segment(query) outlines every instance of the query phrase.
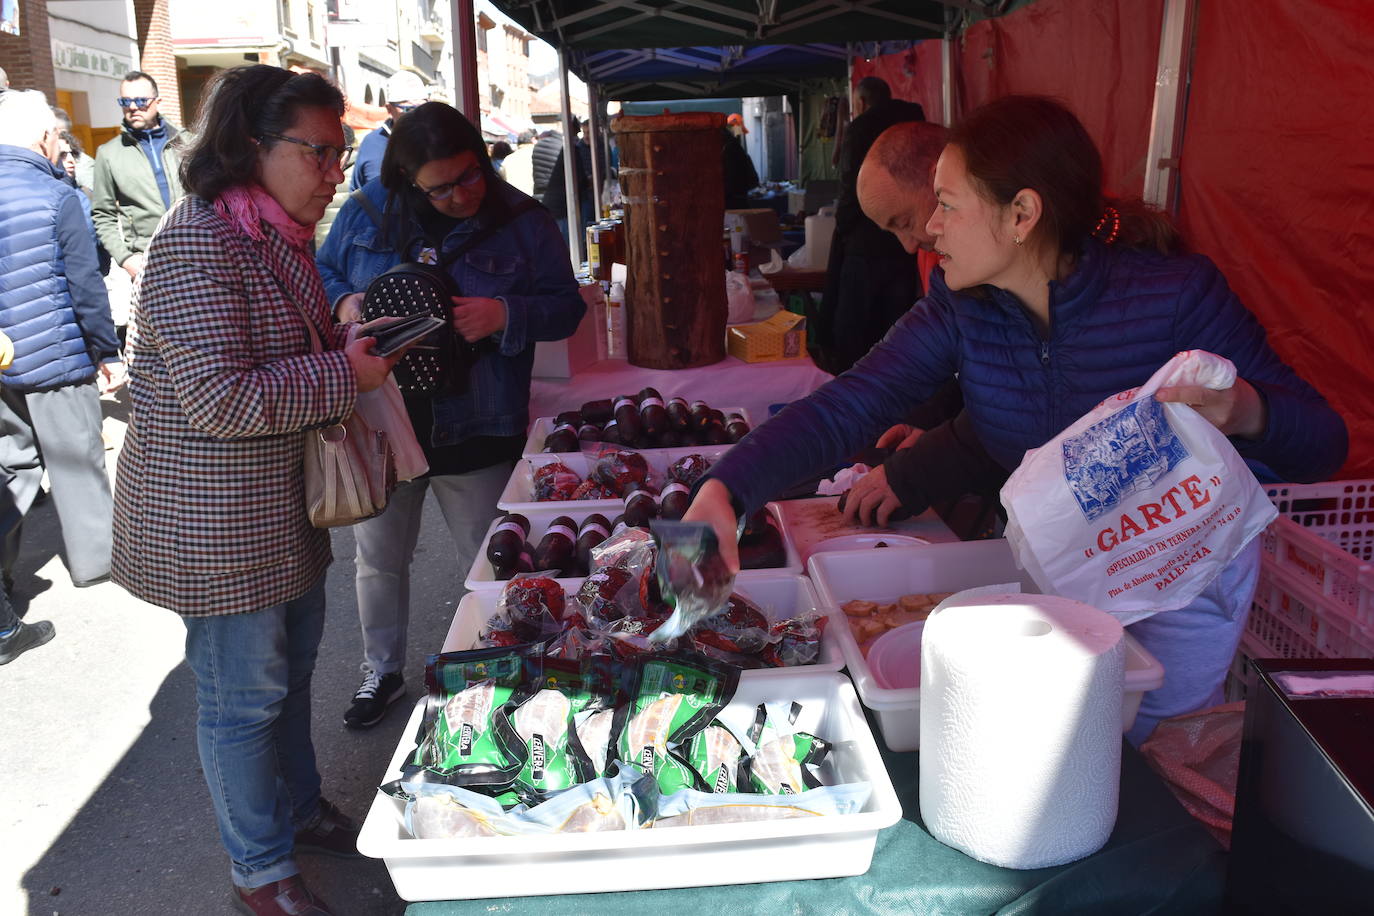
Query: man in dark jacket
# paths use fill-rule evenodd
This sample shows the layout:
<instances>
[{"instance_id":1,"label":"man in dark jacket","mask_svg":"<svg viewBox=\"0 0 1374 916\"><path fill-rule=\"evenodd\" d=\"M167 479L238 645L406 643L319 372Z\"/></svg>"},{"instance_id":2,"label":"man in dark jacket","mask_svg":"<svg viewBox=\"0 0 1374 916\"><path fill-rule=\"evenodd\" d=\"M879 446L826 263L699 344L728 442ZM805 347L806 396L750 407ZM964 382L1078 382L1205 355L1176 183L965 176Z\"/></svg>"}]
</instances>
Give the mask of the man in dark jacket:
<instances>
[{"instance_id":1,"label":"man in dark jacket","mask_svg":"<svg viewBox=\"0 0 1374 916\"><path fill-rule=\"evenodd\" d=\"M108 379L118 361L118 348L105 289L97 270L95 240L81 203L81 193L63 181L64 170L54 165L59 134L56 120L41 92L8 91L0 96L0 235L7 243L0 265L0 329L14 344L14 360L0 378L0 435L6 440L8 487L22 516L38 491L46 464L73 582L80 588L107 580L110 571L112 504L101 437L101 412L95 378L98 370ZM5 538L2 561L8 575L17 556L18 537Z\"/></svg>"},{"instance_id":2,"label":"man in dark jacket","mask_svg":"<svg viewBox=\"0 0 1374 916\"><path fill-rule=\"evenodd\" d=\"M570 231L581 231L592 219L592 176L590 147L580 135L580 125L575 120L573 124L575 157L574 164L578 202L581 218L573 228L567 214L566 175L564 160L564 149L561 144L547 180L547 186L542 197L542 203L553 215L566 241Z\"/></svg>"},{"instance_id":3,"label":"man in dark jacket","mask_svg":"<svg viewBox=\"0 0 1374 916\"><path fill-rule=\"evenodd\" d=\"M177 128L160 115L157 83L150 75L134 70L122 80L118 102L124 114L120 133L100 146L96 152L93 178L92 217L98 239L114 263L106 283L116 326L127 325L132 284L141 270L147 246L163 215L184 193L179 177L180 160Z\"/></svg>"},{"instance_id":4,"label":"man in dark jacket","mask_svg":"<svg viewBox=\"0 0 1374 916\"><path fill-rule=\"evenodd\" d=\"M892 99L887 83L873 76L861 80L857 88L857 115L844 131L840 153L840 191L836 209L836 223L829 256L827 282L820 309L813 324L812 348L817 364L836 375L854 364L920 296L922 288L915 255L907 254L893 235L864 215L856 191L859 170L873 143L888 128L899 123L925 120L920 104ZM933 167L939 148L928 164Z\"/></svg>"},{"instance_id":5,"label":"man in dark jacket","mask_svg":"<svg viewBox=\"0 0 1374 916\"><path fill-rule=\"evenodd\" d=\"M531 153L531 166L533 185L532 196L542 202L556 165L561 164L562 134L555 131L548 131L539 139Z\"/></svg>"}]
</instances>

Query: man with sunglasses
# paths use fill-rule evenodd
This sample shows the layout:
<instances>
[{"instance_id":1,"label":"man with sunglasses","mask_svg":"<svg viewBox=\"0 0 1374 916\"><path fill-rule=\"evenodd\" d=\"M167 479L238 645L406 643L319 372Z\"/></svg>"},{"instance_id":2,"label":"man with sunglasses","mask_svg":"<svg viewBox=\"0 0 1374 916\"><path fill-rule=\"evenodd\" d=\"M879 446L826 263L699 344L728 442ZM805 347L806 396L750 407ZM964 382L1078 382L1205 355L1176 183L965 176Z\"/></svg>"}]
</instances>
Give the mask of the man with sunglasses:
<instances>
[{"instance_id":1,"label":"man with sunglasses","mask_svg":"<svg viewBox=\"0 0 1374 916\"><path fill-rule=\"evenodd\" d=\"M389 76L383 88L387 111L390 117L378 128L367 135L359 145L355 163L349 183L350 192L360 189L370 180L380 175L381 165L389 138L397 122L407 113L429 100L429 89L419 75L409 70L401 70Z\"/></svg>"},{"instance_id":2,"label":"man with sunglasses","mask_svg":"<svg viewBox=\"0 0 1374 916\"><path fill-rule=\"evenodd\" d=\"M115 324L121 328L127 324L129 299L133 282L138 276L148 244L164 213L184 195L179 176L180 157L177 128L160 115L157 82L143 71L131 71L121 81L119 97L115 100L124 114L120 133L99 147L95 157L94 186L92 207L97 236L114 263L106 279Z\"/></svg>"}]
</instances>

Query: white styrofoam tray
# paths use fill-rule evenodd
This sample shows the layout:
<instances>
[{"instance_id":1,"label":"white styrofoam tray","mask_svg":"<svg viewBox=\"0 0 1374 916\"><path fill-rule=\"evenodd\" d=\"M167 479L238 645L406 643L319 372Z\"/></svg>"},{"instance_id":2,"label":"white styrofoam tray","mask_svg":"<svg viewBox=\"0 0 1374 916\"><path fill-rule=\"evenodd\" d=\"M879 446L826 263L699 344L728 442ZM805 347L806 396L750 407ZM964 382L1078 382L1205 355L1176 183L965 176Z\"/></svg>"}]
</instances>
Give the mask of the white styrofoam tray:
<instances>
[{"instance_id":1,"label":"white styrofoam tray","mask_svg":"<svg viewBox=\"0 0 1374 916\"><path fill-rule=\"evenodd\" d=\"M819 773L827 785L868 781L873 791L863 810L854 814L728 824L596 833L417 840L405 833L397 800L377 792L360 833L357 849L368 857L384 859L399 896L410 901L544 895L751 883L860 875L869 869L878 832L901 819L901 806L850 682L837 673L792 670L787 677L741 680L734 699L719 717L732 726L748 726L760 701L800 702L799 727L832 742L832 749ZM412 749L425 704L423 698L415 707L382 783L399 778L401 764Z\"/></svg>"},{"instance_id":2,"label":"white styrofoam tray","mask_svg":"<svg viewBox=\"0 0 1374 916\"><path fill-rule=\"evenodd\" d=\"M813 585L805 576L774 571L767 575L761 573L755 577L745 580L737 579L735 591L753 600L772 623L807 613L826 612L820 607ZM460 600L441 650L445 652L467 650L475 647L482 627L496 610L500 595L500 590L484 589L471 591ZM840 637L833 635L838 628L833 618L822 633L820 660L805 667L748 669L742 672L743 677L772 677L800 670L837 672L846 664ZM570 601L583 580L564 579L556 581L563 583Z\"/></svg>"},{"instance_id":3,"label":"white styrofoam tray","mask_svg":"<svg viewBox=\"0 0 1374 916\"><path fill-rule=\"evenodd\" d=\"M609 520L613 517L604 511L589 508L584 511L578 508L584 504L580 501L555 503L537 503L540 507L555 506L563 508L520 511L530 522L529 543L536 547L555 517L567 515L580 525L587 516L600 511ZM786 574L803 575L803 564L788 532L782 523L776 504L767 504L768 509L783 541L785 556L783 566L746 570L742 570L737 575L738 580L746 581L762 576L766 577ZM490 523L464 584L468 590L501 590L507 581L495 579L495 571L486 555L486 545L503 518L498 516ZM575 592L581 585L583 577L557 577L556 581L564 585L566 590Z\"/></svg>"},{"instance_id":4,"label":"white styrofoam tray","mask_svg":"<svg viewBox=\"0 0 1374 916\"><path fill-rule=\"evenodd\" d=\"M953 592L978 586L1019 582L1024 593L1040 592L1026 572L1018 568L1005 538L878 550L839 551L813 554L807 566L822 606L833 618L826 630L837 633L848 670L865 705L875 713L885 742L892 751L911 751L919 748L919 688L888 689L878 684L840 605L854 599L891 603L903 594ZM1122 718L1124 732L1133 724L1143 693L1163 685L1164 667L1129 634L1125 633L1126 655Z\"/></svg>"},{"instance_id":5,"label":"white styrofoam tray","mask_svg":"<svg viewBox=\"0 0 1374 916\"><path fill-rule=\"evenodd\" d=\"M595 463L594 459L579 453L544 453L524 457L518 461L498 502L498 507L506 512L524 512L557 507L564 511L604 512L611 517L623 510L623 501L619 499L598 499L555 501L535 501L533 475L535 468L560 461L585 480ZM642 454L651 470L650 481L661 490L668 468L679 458L698 453L713 463L729 449L728 445L640 450L626 447L620 450Z\"/></svg>"},{"instance_id":6,"label":"white styrofoam tray","mask_svg":"<svg viewBox=\"0 0 1374 916\"><path fill-rule=\"evenodd\" d=\"M544 440L554 429L556 417L539 417L532 422L523 451L525 457L550 454L574 454L572 453L547 453L543 451ZM754 423L748 411L742 407L730 407L726 408L714 408L722 411L728 420L731 414L740 414L752 430ZM649 453L663 451L664 449L647 448L635 450ZM724 446L697 446L701 448L729 448L728 444ZM608 446L615 447L610 443L600 443ZM599 443L588 443L594 445Z\"/></svg>"}]
</instances>

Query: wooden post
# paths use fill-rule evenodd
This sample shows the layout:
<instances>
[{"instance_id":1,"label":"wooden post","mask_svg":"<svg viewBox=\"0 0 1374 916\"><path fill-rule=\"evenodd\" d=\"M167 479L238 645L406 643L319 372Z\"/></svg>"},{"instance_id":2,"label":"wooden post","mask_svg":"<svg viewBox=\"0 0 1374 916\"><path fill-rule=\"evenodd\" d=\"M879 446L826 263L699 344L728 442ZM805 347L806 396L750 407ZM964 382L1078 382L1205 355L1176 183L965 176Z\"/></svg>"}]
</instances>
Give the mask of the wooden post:
<instances>
[{"instance_id":1,"label":"wooden post","mask_svg":"<svg viewBox=\"0 0 1374 916\"><path fill-rule=\"evenodd\" d=\"M724 193L722 169L725 115L714 111L642 117L618 117L611 128L618 136L621 159L620 179L625 205L628 272L626 294L628 358L633 365L657 369L679 369L713 364L725 358L726 304L722 248Z\"/></svg>"}]
</instances>

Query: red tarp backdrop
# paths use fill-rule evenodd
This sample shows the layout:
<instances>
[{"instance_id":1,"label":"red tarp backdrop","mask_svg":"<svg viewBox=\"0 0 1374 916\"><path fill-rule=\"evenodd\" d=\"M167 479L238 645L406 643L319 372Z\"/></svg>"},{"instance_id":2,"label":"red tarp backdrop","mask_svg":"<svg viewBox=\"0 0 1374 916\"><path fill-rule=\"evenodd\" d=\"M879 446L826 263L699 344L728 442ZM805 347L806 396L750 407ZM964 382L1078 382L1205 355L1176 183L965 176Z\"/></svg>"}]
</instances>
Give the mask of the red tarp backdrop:
<instances>
[{"instance_id":1,"label":"red tarp backdrop","mask_svg":"<svg viewBox=\"0 0 1374 916\"><path fill-rule=\"evenodd\" d=\"M1180 223L1188 242L1217 261L1233 289L1268 329L1272 347L1332 402L1351 430L1351 452L1340 479L1374 477L1374 263L1374 7L1365 0L1313 3L1302 0L1210 0L1200 5L1195 60L1182 156Z\"/></svg>"},{"instance_id":2,"label":"red tarp backdrop","mask_svg":"<svg viewBox=\"0 0 1374 916\"><path fill-rule=\"evenodd\" d=\"M1276 351L1329 398L1351 428L1351 453L1340 478L1374 477L1374 310L1368 301L1374 285L1374 112L1374 57L1368 53L1374 30L1374 7L1365 0L1329 0L1321 5L1295 0L1209 0L1199 6L1194 64L1182 152L1179 223L1189 247L1214 258L1241 299L1264 323ZM1107 190L1120 196L1141 194L1164 0L1040 0L1007 16L975 24L962 35L956 56L956 110L963 111L1010 91L1060 97L1078 113L1102 150ZM855 61L854 78L877 74L890 82L896 96L921 102L932 120L940 118L939 43L931 41L899 54Z\"/></svg>"}]
</instances>

